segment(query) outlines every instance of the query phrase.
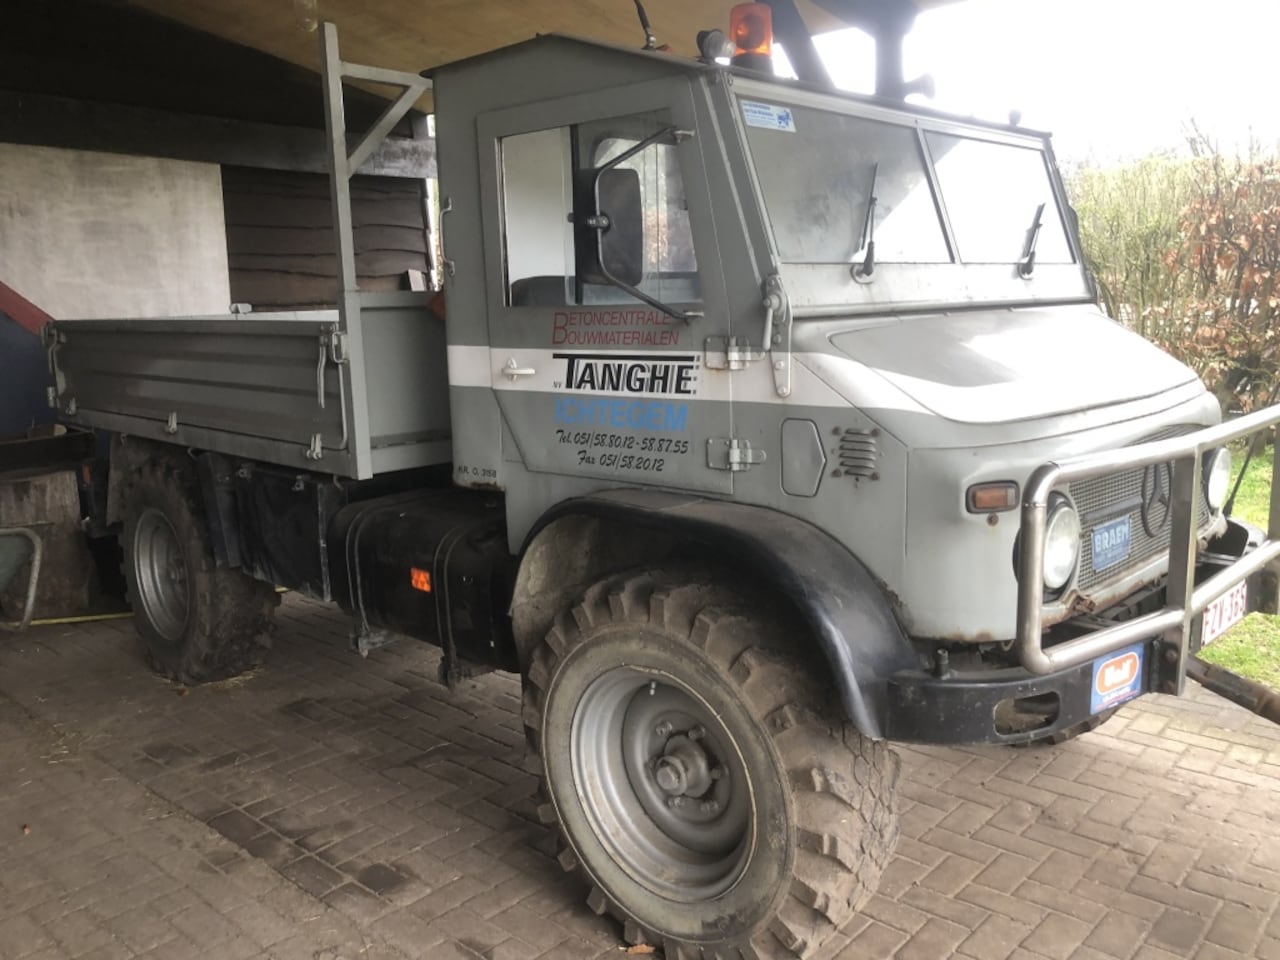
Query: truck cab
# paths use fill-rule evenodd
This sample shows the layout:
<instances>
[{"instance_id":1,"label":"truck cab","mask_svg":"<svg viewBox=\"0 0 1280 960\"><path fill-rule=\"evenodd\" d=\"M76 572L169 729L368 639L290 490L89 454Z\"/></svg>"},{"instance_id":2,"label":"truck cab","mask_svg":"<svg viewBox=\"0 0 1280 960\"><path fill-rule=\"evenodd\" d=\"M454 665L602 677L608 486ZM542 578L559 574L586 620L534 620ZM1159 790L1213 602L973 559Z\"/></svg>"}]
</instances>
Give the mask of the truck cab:
<instances>
[{"instance_id":1,"label":"truck cab","mask_svg":"<svg viewBox=\"0 0 1280 960\"><path fill-rule=\"evenodd\" d=\"M1100 312L1047 134L977 122L684 59L547 35L497 54L435 70L442 175L451 209L444 221L456 483L505 490L512 551L568 492L584 496L620 487L697 493L788 515L834 538L867 569L923 663L1013 666L1000 652L1017 638L1019 510L1027 476L1046 461L1184 435L1219 422L1218 404L1189 369ZM1103 612L1162 580L1171 536L1168 472L1138 467L1080 480L1054 493L1054 552L1044 586L1044 627ZM1039 695L1022 696L1035 718L975 709L982 721L955 733L989 740L1075 726L1091 715L1084 685L1047 719ZM1194 528L1201 543L1224 533L1226 451L1207 453ZM912 722L914 736L936 737Z\"/></svg>"}]
</instances>

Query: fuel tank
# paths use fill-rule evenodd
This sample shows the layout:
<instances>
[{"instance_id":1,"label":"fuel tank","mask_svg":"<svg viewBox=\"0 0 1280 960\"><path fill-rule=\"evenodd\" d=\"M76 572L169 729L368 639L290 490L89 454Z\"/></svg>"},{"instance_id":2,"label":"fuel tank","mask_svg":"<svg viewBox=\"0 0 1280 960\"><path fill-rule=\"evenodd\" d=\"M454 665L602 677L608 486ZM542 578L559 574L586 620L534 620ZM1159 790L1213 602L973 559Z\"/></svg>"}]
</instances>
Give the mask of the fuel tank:
<instances>
[{"instance_id":1,"label":"fuel tank","mask_svg":"<svg viewBox=\"0 0 1280 960\"><path fill-rule=\"evenodd\" d=\"M385 642L385 632L412 636L441 646L445 653L442 671L448 681L490 668L519 669L508 614L515 562L508 552L503 498L497 493L456 489L433 489L401 493L350 504L337 513L330 525L328 539L334 598L355 622L357 648L364 652Z\"/></svg>"}]
</instances>

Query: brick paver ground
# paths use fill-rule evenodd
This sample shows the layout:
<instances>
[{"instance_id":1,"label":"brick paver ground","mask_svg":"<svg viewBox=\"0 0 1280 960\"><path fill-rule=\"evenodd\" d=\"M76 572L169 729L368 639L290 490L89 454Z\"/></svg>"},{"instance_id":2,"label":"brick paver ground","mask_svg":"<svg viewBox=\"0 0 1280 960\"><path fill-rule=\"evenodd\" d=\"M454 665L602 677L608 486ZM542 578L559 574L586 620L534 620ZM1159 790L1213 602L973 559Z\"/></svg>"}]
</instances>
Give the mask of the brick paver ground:
<instances>
[{"instance_id":1,"label":"brick paver ground","mask_svg":"<svg viewBox=\"0 0 1280 960\"><path fill-rule=\"evenodd\" d=\"M618 929L585 908L581 883L563 875L553 857L554 839L534 815L517 711L518 681L494 674L452 694L435 683L436 651L408 640L361 660L347 649L345 620L330 608L291 598L281 607L276 649L267 667L246 678L187 691L150 676L139 658L130 621L38 628L23 638L0 637L0 958L370 960L536 960L618 957ZM904 748L903 840L875 899L822 953L825 958L1152 960L1177 957L1280 959L1280 730L1204 692L1183 699L1151 698L1126 708L1102 730L1053 750Z\"/></svg>"}]
</instances>

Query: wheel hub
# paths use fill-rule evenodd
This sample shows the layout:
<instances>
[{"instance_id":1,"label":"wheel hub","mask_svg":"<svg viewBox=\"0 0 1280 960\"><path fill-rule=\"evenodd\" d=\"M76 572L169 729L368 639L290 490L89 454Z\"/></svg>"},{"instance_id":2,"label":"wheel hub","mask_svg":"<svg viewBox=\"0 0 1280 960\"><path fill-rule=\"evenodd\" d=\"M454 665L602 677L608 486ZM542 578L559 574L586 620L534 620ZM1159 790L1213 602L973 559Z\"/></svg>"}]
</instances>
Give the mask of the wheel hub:
<instances>
[{"instance_id":1,"label":"wheel hub","mask_svg":"<svg viewBox=\"0 0 1280 960\"><path fill-rule=\"evenodd\" d=\"M159 509L152 507L143 511L136 523L132 561L139 600L156 631L171 643L180 642L187 618L189 600L187 563L172 523Z\"/></svg>"},{"instance_id":2,"label":"wheel hub","mask_svg":"<svg viewBox=\"0 0 1280 960\"><path fill-rule=\"evenodd\" d=\"M751 841L752 799L740 753L722 720L685 687L630 667L618 667L595 679L582 696L574 718L573 761L581 798L596 834L634 878L661 895L696 900L715 898L734 885L744 866Z\"/></svg>"},{"instance_id":3,"label":"wheel hub","mask_svg":"<svg viewBox=\"0 0 1280 960\"><path fill-rule=\"evenodd\" d=\"M671 796L681 795L695 797L702 795L711 785L710 766L706 752L688 734L672 737L663 754L654 761L654 777L661 790Z\"/></svg>"}]
</instances>

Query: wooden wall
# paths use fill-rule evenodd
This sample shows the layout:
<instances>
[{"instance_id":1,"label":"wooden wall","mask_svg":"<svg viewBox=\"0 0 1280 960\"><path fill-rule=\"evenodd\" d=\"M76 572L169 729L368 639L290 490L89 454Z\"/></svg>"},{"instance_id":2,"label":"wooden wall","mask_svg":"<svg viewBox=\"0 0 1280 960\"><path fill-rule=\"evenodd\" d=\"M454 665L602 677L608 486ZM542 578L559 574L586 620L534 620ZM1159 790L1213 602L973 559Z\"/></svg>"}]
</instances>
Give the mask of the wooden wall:
<instances>
[{"instance_id":1,"label":"wooden wall","mask_svg":"<svg viewBox=\"0 0 1280 960\"><path fill-rule=\"evenodd\" d=\"M222 175L231 301L251 303L256 311L336 305L337 296L337 263L332 228L328 178L323 175L223 166ZM351 182L357 272L362 291L404 290L406 270L429 272L428 233L425 221L425 184L423 180L359 176Z\"/></svg>"}]
</instances>

